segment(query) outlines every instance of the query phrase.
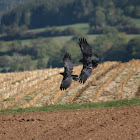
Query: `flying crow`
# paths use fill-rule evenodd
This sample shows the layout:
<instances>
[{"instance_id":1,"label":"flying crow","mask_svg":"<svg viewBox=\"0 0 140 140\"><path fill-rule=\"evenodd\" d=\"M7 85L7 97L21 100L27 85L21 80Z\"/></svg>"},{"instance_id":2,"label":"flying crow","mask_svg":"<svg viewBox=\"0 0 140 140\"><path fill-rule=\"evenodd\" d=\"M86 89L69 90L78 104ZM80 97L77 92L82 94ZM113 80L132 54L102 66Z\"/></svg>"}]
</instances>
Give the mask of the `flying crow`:
<instances>
[{"instance_id":1,"label":"flying crow","mask_svg":"<svg viewBox=\"0 0 140 140\"><path fill-rule=\"evenodd\" d=\"M83 58L80 60L79 61L83 63L83 70L82 68L81 73L79 77L79 82L81 83L85 83L87 79L88 79L92 72L92 68L94 68L98 66L99 59L97 55L96 54L92 55L92 49L91 47L87 42L85 38L80 38L79 41L79 45L83 55Z\"/></svg>"},{"instance_id":2,"label":"flying crow","mask_svg":"<svg viewBox=\"0 0 140 140\"><path fill-rule=\"evenodd\" d=\"M70 57L69 53L66 53L64 56L63 60L64 66L64 72L59 74L63 75L63 79L61 83L60 88L61 90L65 90L71 85L72 81L72 79L76 81L78 80L78 75L72 75L73 69L73 65L71 59L71 55Z\"/></svg>"}]
</instances>

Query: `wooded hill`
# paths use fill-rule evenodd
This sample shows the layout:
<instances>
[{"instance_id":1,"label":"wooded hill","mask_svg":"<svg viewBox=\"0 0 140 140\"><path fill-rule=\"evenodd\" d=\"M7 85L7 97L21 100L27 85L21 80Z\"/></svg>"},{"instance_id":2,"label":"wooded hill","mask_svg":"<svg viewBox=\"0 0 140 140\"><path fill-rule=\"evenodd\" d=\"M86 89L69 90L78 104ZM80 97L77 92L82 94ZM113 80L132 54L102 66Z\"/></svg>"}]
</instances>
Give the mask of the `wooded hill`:
<instances>
[{"instance_id":1,"label":"wooded hill","mask_svg":"<svg viewBox=\"0 0 140 140\"><path fill-rule=\"evenodd\" d=\"M66 0L68 1L62 0L32 0L32 1L23 5L19 6L11 11L7 12L2 18L1 22L3 26L25 26L28 28L39 28L48 26L73 24L76 23L85 22L89 22L90 25L92 29L91 32L96 33L100 33L105 25L111 26L115 26L117 28L121 31L124 31L130 33L138 33L138 32L134 24L131 19L131 17L136 18L140 18L140 14L139 8L140 10L140 4L139 0L103 0L75 0L77 1L71 0Z\"/></svg>"},{"instance_id":2,"label":"wooded hill","mask_svg":"<svg viewBox=\"0 0 140 140\"><path fill-rule=\"evenodd\" d=\"M5 11L6 12L10 10L15 7L16 7L21 4L24 4L25 2L29 2L29 0L0 0L0 21L1 23L1 18Z\"/></svg>"}]
</instances>

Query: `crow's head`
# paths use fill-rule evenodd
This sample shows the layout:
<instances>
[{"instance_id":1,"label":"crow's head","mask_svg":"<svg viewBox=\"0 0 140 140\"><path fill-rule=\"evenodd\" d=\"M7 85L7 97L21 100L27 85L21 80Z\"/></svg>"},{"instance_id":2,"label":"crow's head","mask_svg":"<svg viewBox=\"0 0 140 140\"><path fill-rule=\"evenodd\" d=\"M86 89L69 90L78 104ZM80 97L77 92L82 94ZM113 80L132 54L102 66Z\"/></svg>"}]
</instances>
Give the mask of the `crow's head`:
<instances>
[{"instance_id":1,"label":"crow's head","mask_svg":"<svg viewBox=\"0 0 140 140\"><path fill-rule=\"evenodd\" d=\"M83 59L80 59L79 62L83 62Z\"/></svg>"},{"instance_id":2,"label":"crow's head","mask_svg":"<svg viewBox=\"0 0 140 140\"><path fill-rule=\"evenodd\" d=\"M64 76L64 72L60 73L58 73Z\"/></svg>"}]
</instances>

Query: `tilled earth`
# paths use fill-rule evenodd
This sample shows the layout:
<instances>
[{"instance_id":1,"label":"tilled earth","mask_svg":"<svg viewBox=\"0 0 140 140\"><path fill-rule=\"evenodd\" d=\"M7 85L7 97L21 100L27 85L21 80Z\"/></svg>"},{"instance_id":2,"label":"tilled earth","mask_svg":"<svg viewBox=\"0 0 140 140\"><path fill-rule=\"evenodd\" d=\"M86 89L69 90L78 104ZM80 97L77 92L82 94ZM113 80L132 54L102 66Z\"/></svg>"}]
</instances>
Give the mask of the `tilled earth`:
<instances>
[{"instance_id":1,"label":"tilled earth","mask_svg":"<svg viewBox=\"0 0 140 140\"><path fill-rule=\"evenodd\" d=\"M130 107L121 107L103 108L83 109L71 110L53 111L41 112L14 114L10 114L0 115L0 140L61 140L117 140L140 140L140 106L132 106Z\"/></svg>"}]
</instances>

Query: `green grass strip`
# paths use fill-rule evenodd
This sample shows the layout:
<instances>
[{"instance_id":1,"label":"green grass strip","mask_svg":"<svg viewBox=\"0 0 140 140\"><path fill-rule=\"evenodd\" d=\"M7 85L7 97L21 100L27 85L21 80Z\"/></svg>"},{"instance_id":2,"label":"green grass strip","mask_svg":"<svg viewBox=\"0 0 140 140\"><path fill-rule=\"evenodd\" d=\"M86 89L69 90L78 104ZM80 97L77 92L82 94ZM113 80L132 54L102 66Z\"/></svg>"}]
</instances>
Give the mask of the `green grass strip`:
<instances>
[{"instance_id":1,"label":"green grass strip","mask_svg":"<svg viewBox=\"0 0 140 140\"><path fill-rule=\"evenodd\" d=\"M40 107L30 107L26 108L22 109L24 108L14 109L8 109L0 110L0 114L18 113L31 112L49 111L63 110L76 109L92 108L96 108L111 107L129 106L133 106L140 105L140 99L139 99L133 98L135 99L131 99L127 100L128 99L115 101L105 102L94 102L90 103L78 104L73 104L67 105L63 104L62 106L62 104L58 105L52 105Z\"/></svg>"},{"instance_id":2,"label":"green grass strip","mask_svg":"<svg viewBox=\"0 0 140 140\"><path fill-rule=\"evenodd\" d=\"M140 19L138 18L132 18L133 22L135 23L137 27L140 27Z\"/></svg>"}]
</instances>

